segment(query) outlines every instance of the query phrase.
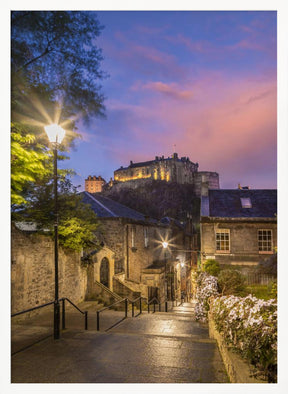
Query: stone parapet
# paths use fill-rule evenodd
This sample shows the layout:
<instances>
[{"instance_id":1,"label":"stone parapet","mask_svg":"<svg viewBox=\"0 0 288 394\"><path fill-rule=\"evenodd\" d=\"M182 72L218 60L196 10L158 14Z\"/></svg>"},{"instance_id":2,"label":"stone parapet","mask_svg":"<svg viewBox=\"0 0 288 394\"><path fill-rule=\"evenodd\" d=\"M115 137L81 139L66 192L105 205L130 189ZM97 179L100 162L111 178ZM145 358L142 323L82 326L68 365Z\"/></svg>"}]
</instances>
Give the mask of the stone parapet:
<instances>
[{"instance_id":1,"label":"stone parapet","mask_svg":"<svg viewBox=\"0 0 288 394\"><path fill-rule=\"evenodd\" d=\"M257 379L251 376L252 375L251 368L248 363L244 361L241 357L230 350L225 343L223 336L216 330L215 324L210 314L208 314L209 332L209 336L217 341L218 347L221 355L228 375L231 383L269 383L266 381Z\"/></svg>"}]
</instances>

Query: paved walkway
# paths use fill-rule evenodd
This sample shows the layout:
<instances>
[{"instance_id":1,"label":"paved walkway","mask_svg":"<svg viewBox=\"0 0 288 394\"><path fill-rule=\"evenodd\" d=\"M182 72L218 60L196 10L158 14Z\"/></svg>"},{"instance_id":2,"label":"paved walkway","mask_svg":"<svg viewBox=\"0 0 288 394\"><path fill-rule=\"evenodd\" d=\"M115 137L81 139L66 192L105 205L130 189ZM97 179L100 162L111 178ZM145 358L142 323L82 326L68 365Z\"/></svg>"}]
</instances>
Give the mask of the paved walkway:
<instances>
[{"instance_id":1,"label":"paved walkway","mask_svg":"<svg viewBox=\"0 0 288 394\"><path fill-rule=\"evenodd\" d=\"M15 353L11 360L11 383L184 383L227 383L228 381L224 366L215 341L210 339L208 333L208 327L195 321L193 314L193 304L186 303L170 312L143 313L137 317L130 317L121 321L124 312L106 312L106 321L103 317L101 332L93 329L86 331L68 329L61 333L61 339L55 341L51 336L26 349ZM106 331L104 324L118 319L119 324ZM20 332L18 332L18 347L20 342ZM35 326L29 328L35 330Z\"/></svg>"}]
</instances>

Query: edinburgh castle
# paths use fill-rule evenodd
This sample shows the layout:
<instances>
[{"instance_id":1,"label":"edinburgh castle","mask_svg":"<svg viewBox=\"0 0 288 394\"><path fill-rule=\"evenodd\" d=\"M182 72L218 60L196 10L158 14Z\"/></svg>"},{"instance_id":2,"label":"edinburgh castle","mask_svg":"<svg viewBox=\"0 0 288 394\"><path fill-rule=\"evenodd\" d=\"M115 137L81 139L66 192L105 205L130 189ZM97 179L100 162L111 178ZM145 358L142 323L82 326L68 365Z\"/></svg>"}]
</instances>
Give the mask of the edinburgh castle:
<instances>
[{"instance_id":1,"label":"edinburgh castle","mask_svg":"<svg viewBox=\"0 0 288 394\"><path fill-rule=\"evenodd\" d=\"M175 153L170 157L164 158L164 156L156 156L154 160L143 162L134 163L130 160L130 165L126 167L121 166L120 168L114 171L114 181L110 181L110 188L113 184L113 187L120 188L128 186L131 188L135 188L147 180L160 180L168 182L175 182L181 184L190 184L194 185L195 194L200 197L202 188L217 189L219 188L219 173L208 171L198 171L199 164L190 161L189 157L183 157L179 158L177 153ZM85 188L88 192L90 183L92 180L90 175L85 181Z\"/></svg>"}]
</instances>

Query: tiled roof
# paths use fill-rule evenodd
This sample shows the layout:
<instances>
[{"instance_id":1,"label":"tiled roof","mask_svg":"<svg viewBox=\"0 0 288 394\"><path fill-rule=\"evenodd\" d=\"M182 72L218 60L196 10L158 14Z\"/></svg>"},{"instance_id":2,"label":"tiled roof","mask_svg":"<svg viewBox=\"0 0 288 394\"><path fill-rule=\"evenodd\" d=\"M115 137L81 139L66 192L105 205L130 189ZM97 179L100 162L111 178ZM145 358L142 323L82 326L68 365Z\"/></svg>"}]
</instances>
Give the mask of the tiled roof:
<instances>
[{"instance_id":1,"label":"tiled roof","mask_svg":"<svg viewBox=\"0 0 288 394\"><path fill-rule=\"evenodd\" d=\"M102 196L97 193L82 192L82 202L89 204L98 217L103 218L113 218L111 217L125 218L144 221L148 218L143 214L110 199ZM150 219L151 223L157 220Z\"/></svg>"},{"instance_id":2,"label":"tiled roof","mask_svg":"<svg viewBox=\"0 0 288 394\"><path fill-rule=\"evenodd\" d=\"M255 190L247 189L249 190L237 189L218 189L216 190L209 190L209 198L202 197L201 202L201 215L212 217L247 218L245 217L254 218L264 217L267 218L274 218L277 213L277 190L273 189L259 189ZM241 202L241 198L250 198L252 208L243 208Z\"/></svg>"}]
</instances>

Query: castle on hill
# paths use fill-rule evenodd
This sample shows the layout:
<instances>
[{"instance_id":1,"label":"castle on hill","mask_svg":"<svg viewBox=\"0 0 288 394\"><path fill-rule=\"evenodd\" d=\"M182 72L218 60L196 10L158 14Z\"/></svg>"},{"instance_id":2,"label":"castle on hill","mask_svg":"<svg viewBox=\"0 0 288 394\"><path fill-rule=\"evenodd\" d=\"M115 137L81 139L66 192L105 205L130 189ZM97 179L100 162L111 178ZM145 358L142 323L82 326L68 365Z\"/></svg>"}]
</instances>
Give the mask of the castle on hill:
<instances>
[{"instance_id":1,"label":"castle on hill","mask_svg":"<svg viewBox=\"0 0 288 394\"><path fill-rule=\"evenodd\" d=\"M187 157L183 157L179 158L177 153L175 153L170 157L156 156L154 160L143 162L134 163L130 160L130 165L126 167L121 166L120 168L114 171L114 176L113 187L121 188L125 186L135 188L146 180L160 180L168 182L176 182L180 184L190 184L194 185L194 189L196 196L201 196L201 190L203 187L211 189L219 189L219 173L208 171L198 171L199 163L194 163ZM90 187L91 177L85 180L85 190L89 191Z\"/></svg>"}]
</instances>

